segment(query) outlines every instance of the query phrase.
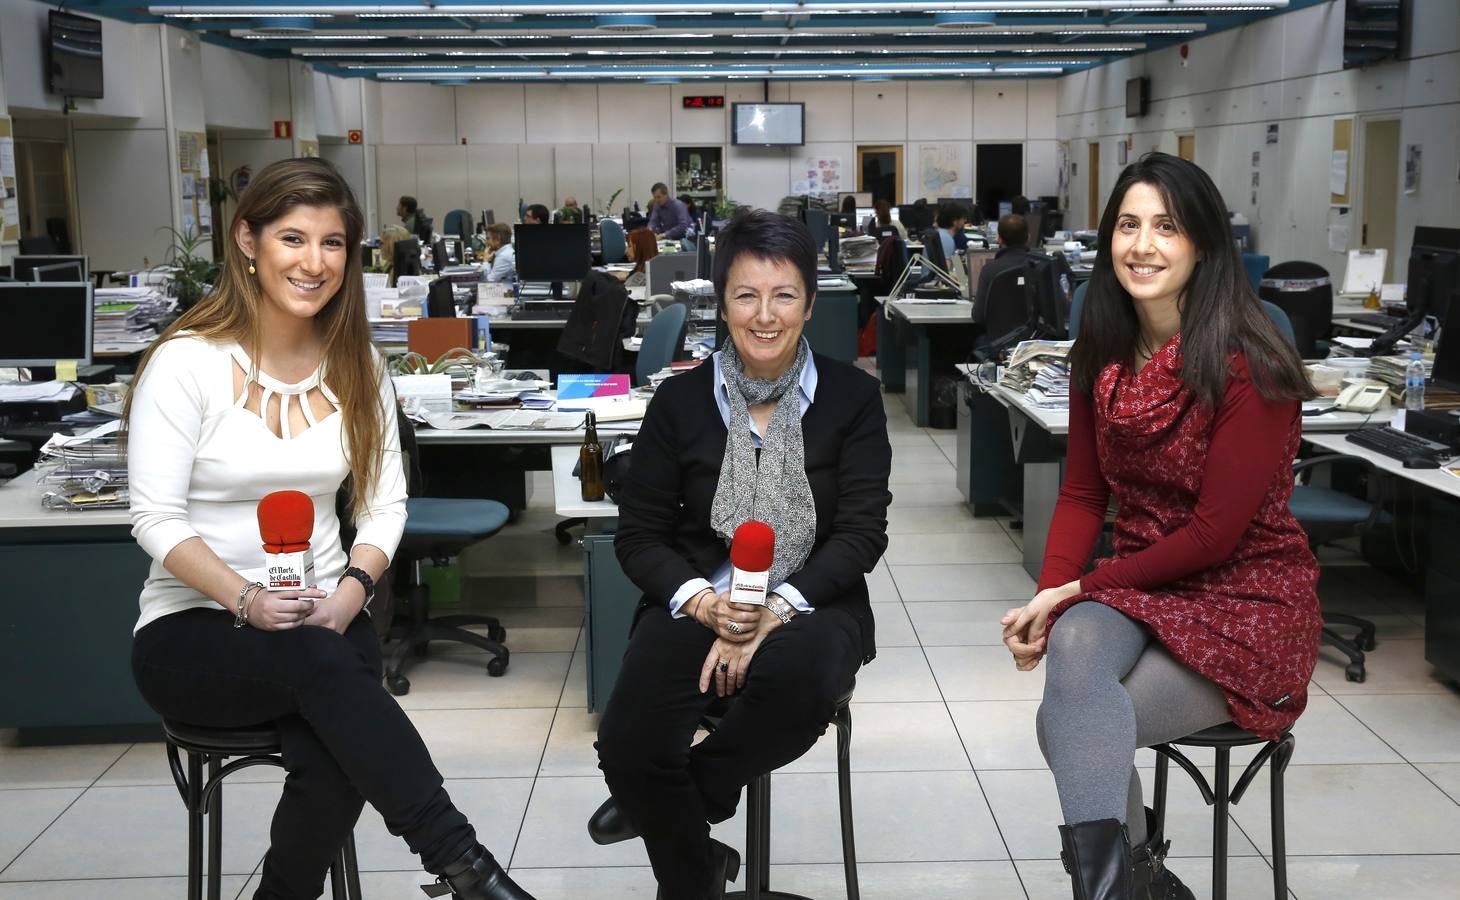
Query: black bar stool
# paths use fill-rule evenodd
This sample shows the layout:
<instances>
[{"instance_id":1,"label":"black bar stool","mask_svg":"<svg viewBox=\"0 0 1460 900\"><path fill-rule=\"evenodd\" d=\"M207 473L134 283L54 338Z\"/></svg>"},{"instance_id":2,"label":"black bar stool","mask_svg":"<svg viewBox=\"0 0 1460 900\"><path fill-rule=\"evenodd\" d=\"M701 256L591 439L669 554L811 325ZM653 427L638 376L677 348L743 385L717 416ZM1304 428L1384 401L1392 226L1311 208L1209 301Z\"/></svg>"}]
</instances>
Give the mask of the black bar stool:
<instances>
[{"instance_id":1,"label":"black bar stool","mask_svg":"<svg viewBox=\"0 0 1460 900\"><path fill-rule=\"evenodd\" d=\"M726 893L726 900L808 900L805 896L770 890L771 773L766 773L755 779L747 788L745 858L745 878L746 890ZM847 900L860 900L855 851L851 788L850 749L852 725L849 711L854 685L839 699L831 723L837 728L837 767L843 861ZM707 731L714 732L727 703L712 708L700 722Z\"/></svg>"},{"instance_id":2,"label":"black bar stool","mask_svg":"<svg viewBox=\"0 0 1460 900\"><path fill-rule=\"evenodd\" d=\"M163 726L170 769L188 812L188 857L187 900L203 900L203 854L207 852L207 900L220 900L222 841L222 782L228 775L245 768L261 765L283 766L279 733L272 724L226 729L210 728L164 719ZM331 866L330 877L333 900L362 900L355 844L351 833ZM206 842L203 833L205 816L209 825ZM180 751L187 754L186 769L180 757ZM223 759L234 758L224 766Z\"/></svg>"},{"instance_id":3,"label":"black bar stool","mask_svg":"<svg viewBox=\"0 0 1460 900\"><path fill-rule=\"evenodd\" d=\"M1165 834L1165 811L1169 761L1174 761L1191 776L1207 805L1214 808L1212 899L1226 900L1229 820L1229 805L1238 803L1261 768L1270 761L1270 789L1274 898L1285 900L1287 892L1283 776L1295 749L1295 737L1287 730L1277 741L1264 739L1228 722L1153 748L1157 754L1154 799L1157 834ZM1210 784L1195 764L1179 750L1180 746L1213 748L1215 752L1215 785ZM1230 755L1233 748L1257 744L1264 745L1239 777L1235 788L1230 788Z\"/></svg>"}]
</instances>

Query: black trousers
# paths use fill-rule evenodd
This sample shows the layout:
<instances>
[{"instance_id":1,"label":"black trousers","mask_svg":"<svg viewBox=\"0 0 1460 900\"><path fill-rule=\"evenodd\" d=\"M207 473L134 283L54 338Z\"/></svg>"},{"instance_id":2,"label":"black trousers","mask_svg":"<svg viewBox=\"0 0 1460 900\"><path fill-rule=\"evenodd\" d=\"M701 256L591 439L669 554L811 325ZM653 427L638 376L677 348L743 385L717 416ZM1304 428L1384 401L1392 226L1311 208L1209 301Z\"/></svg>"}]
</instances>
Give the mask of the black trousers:
<instances>
[{"instance_id":1,"label":"black trousers","mask_svg":"<svg viewBox=\"0 0 1460 900\"><path fill-rule=\"evenodd\" d=\"M257 898L316 898L322 893L324 875L367 800L380 812L390 832L404 838L429 871L438 871L476 844L475 831L445 792L442 779L413 724L381 684L382 658L378 639L366 613L356 617L343 636L327 628L307 626L279 632L233 627L233 616L222 609L190 609L151 622L134 637L132 662L135 680L144 698L160 715L197 725L224 728L277 723L287 776L272 822L270 848L265 858Z\"/></svg>"},{"instance_id":2,"label":"black trousers","mask_svg":"<svg viewBox=\"0 0 1460 900\"><path fill-rule=\"evenodd\" d=\"M664 900L702 900L710 890L709 825L732 817L742 788L755 778L791 762L806 752L826 729L838 700L848 689L861 662L860 627L852 615L832 606L799 616L768 635L752 659L744 688L735 696L716 731L694 747L690 746L701 715L717 701L714 689L700 694L697 680L715 635L692 618L673 619L663 606L641 612L599 731L598 754L608 787L644 841Z\"/></svg>"}]
</instances>

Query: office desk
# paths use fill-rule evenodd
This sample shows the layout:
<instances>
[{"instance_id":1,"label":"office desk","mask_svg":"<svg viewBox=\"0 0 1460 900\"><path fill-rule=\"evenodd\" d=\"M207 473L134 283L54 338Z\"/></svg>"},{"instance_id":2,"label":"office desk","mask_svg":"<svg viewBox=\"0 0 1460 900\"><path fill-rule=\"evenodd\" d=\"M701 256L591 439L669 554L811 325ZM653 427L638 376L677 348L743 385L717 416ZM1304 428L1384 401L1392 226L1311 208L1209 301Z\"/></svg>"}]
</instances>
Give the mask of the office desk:
<instances>
[{"instance_id":1,"label":"office desk","mask_svg":"<svg viewBox=\"0 0 1460 900\"><path fill-rule=\"evenodd\" d=\"M37 473L32 470L0 487L0 564L6 568L6 588L0 592L0 635L4 635L0 663L0 728L17 728L22 743L59 743L157 739L159 718L137 693L130 670L131 634L138 616L138 599L151 559L132 539L127 509L69 513L41 509Z\"/></svg>"},{"instance_id":2,"label":"office desk","mask_svg":"<svg viewBox=\"0 0 1460 900\"><path fill-rule=\"evenodd\" d=\"M1304 441L1320 449L1365 460L1381 471L1425 489L1428 505L1427 520L1413 525L1418 530L1422 528L1428 534L1428 557L1424 575L1425 615L1425 659L1449 680L1460 682L1460 560L1455 551L1460 545L1460 478L1439 469L1405 469L1401 461L1361 448L1337 434L1309 434L1305 432Z\"/></svg>"},{"instance_id":3,"label":"office desk","mask_svg":"<svg viewBox=\"0 0 1460 900\"><path fill-rule=\"evenodd\" d=\"M915 423L921 427L954 427L954 422L934 423L932 393L934 379L942 376L957 377L953 366L966 356L973 346L972 304L967 301L931 304L903 300L883 301L895 321L900 346L904 345L911 351L904 359L904 402ZM879 329L879 351L882 343L882 333Z\"/></svg>"}]
</instances>

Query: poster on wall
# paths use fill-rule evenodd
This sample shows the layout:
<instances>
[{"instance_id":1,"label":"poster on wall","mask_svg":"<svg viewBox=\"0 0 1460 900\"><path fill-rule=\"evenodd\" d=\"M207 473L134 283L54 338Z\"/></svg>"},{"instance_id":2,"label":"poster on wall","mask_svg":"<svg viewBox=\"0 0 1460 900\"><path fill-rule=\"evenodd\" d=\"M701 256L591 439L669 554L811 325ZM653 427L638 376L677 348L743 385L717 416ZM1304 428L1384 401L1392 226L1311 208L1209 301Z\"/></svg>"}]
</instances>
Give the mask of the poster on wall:
<instances>
[{"instance_id":1,"label":"poster on wall","mask_svg":"<svg viewBox=\"0 0 1460 900\"><path fill-rule=\"evenodd\" d=\"M1058 141L1056 146L1057 152L1056 174L1057 180L1057 188L1056 193L1059 199L1060 209L1069 209L1069 179L1072 174L1069 153L1070 147L1068 141Z\"/></svg>"},{"instance_id":2,"label":"poster on wall","mask_svg":"<svg viewBox=\"0 0 1460 900\"><path fill-rule=\"evenodd\" d=\"M838 157L808 158L804 160L804 167L795 173L799 177L793 178L791 193L796 194L836 194L842 190L841 172L842 160Z\"/></svg>"},{"instance_id":3,"label":"poster on wall","mask_svg":"<svg viewBox=\"0 0 1460 900\"><path fill-rule=\"evenodd\" d=\"M962 177L960 162L960 145L955 143L931 143L920 145L918 176L922 196L931 200L943 196L954 195L955 186L965 183L970 180Z\"/></svg>"},{"instance_id":4,"label":"poster on wall","mask_svg":"<svg viewBox=\"0 0 1460 900\"><path fill-rule=\"evenodd\" d=\"M1408 144L1406 148L1404 174L1404 192L1411 195L1417 191L1421 174L1422 152L1421 144Z\"/></svg>"},{"instance_id":5,"label":"poster on wall","mask_svg":"<svg viewBox=\"0 0 1460 900\"><path fill-rule=\"evenodd\" d=\"M1328 249L1333 252L1346 253L1349 248L1350 236L1350 206L1330 206L1327 227Z\"/></svg>"},{"instance_id":6,"label":"poster on wall","mask_svg":"<svg viewBox=\"0 0 1460 900\"><path fill-rule=\"evenodd\" d=\"M1267 124L1266 131L1266 144L1271 145L1276 145L1279 141L1279 125L1276 123Z\"/></svg>"}]
</instances>

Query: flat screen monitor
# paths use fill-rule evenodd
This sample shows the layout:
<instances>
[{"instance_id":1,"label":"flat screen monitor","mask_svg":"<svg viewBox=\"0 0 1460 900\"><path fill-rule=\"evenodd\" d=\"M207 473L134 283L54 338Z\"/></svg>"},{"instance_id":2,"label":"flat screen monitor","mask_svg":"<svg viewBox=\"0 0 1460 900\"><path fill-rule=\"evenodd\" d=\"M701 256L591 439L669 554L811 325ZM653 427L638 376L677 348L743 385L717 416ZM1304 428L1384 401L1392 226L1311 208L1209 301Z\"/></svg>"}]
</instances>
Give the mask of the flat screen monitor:
<instances>
[{"instance_id":1,"label":"flat screen monitor","mask_svg":"<svg viewBox=\"0 0 1460 900\"><path fill-rule=\"evenodd\" d=\"M463 260L462 249L464 245L458 236L444 237L433 245L433 254L435 267L438 272L448 266L461 264Z\"/></svg>"},{"instance_id":2,"label":"flat screen monitor","mask_svg":"<svg viewBox=\"0 0 1460 900\"><path fill-rule=\"evenodd\" d=\"M79 263L81 267L81 277L73 280L82 281L89 280L89 269L87 257L72 255L17 255L12 262L13 276L17 281L36 281L40 280L35 271L39 267L65 263Z\"/></svg>"},{"instance_id":3,"label":"flat screen monitor","mask_svg":"<svg viewBox=\"0 0 1460 900\"><path fill-rule=\"evenodd\" d=\"M967 281L970 297L972 298L977 289L982 270L989 261L995 258L997 251L992 249L984 250L969 248L965 252L968 269L968 277Z\"/></svg>"},{"instance_id":4,"label":"flat screen monitor","mask_svg":"<svg viewBox=\"0 0 1460 900\"><path fill-rule=\"evenodd\" d=\"M736 145L775 146L799 146L804 144L804 103L734 103L732 107L732 143Z\"/></svg>"},{"instance_id":5,"label":"flat screen monitor","mask_svg":"<svg viewBox=\"0 0 1460 900\"><path fill-rule=\"evenodd\" d=\"M1144 77L1127 79L1125 98L1125 116L1129 118L1137 118L1145 116L1148 110L1150 80Z\"/></svg>"},{"instance_id":6,"label":"flat screen monitor","mask_svg":"<svg viewBox=\"0 0 1460 900\"><path fill-rule=\"evenodd\" d=\"M34 272L36 282L59 282L78 283L86 280L83 271L83 267L80 261L69 261L67 262L49 264L35 267Z\"/></svg>"},{"instance_id":7,"label":"flat screen monitor","mask_svg":"<svg viewBox=\"0 0 1460 900\"><path fill-rule=\"evenodd\" d=\"M522 282L546 282L553 285L553 299L563 299L562 286L564 282L578 281L587 276L592 266L590 226L583 223L519 225L514 227L515 260L517 277Z\"/></svg>"},{"instance_id":8,"label":"flat screen monitor","mask_svg":"<svg viewBox=\"0 0 1460 900\"><path fill-rule=\"evenodd\" d=\"M938 198L936 202L939 207L948 206L953 207L963 212L965 219L967 220L971 219L973 200L970 198L953 198Z\"/></svg>"},{"instance_id":9,"label":"flat screen monitor","mask_svg":"<svg viewBox=\"0 0 1460 900\"><path fill-rule=\"evenodd\" d=\"M933 226L935 209L931 204L912 204L896 207L896 217L908 232L910 238Z\"/></svg>"},{"instance_id":10,"label":"flat screen monitor","mask_svg":"<svg viewBox=\"0 0 1460 900\"><path fill-rule=\"evenodd\" d=\"M1406 292L1406 305L1411 313L1422 311L1437 318L1442 327L1446 324L1448 312L1454 302L1460 298L1460 229L1417 226L1407 269Z\"/></svg>"},{"instance_id":11,"label":"flat screen monitor","mask_svg":"<svg viewBox=\"0 0 1460 900\"><path fill-rule=\"evenodd\" d=\"M481 218L481 222L486 225L495 224L495 217L493 209L486 209L482 211Z\"/></svg>"},{"instance_id":12,"label":"flat screen monitor","mask_svg":"<svg viewBox=\"0 0 1460 900\"><path fill-rule=\"evenodd\" d=\"M1435 355L1430 382L1439 388L1460 393L1460 329L1454 335L1445 330L1441 332Z\"/></svg>"},{"instance_id":13,"label":"flat screen monitor","mask_svg":"<svg viewBox=\"0 0 1460 900\"><path fill-rule=\"evenodd\" d=\"M1404 28L1406 0L1345 0L1343 46L1343 69L1356 68L1380 62L1399 59L1404 49Z\"/></svg>"},{"instance_id":14,"label":"flat screen monitor","mask_svg":"<svg viewBox=\"0 0 1460 900\"><path fill-rule=\"evenodd\" d=\"M89 365L92 357L93 287L85 283L40 283L0 282L0 319L7 324L0 332L0 367L29 366L55 366L58 361L75 360L78 364Z\"/></svg>"},{"instance_id":15,"label":"flat screen monitor","mask_svg":"<svg viewBox=\"0 0 1460 900\"><path fill-rule=\"evenodd\" d=\"M692 280L696 277L698 265L697 253L670 253L657 255L648 261L646 268L649 296L672 294L671 283L677 281L685 281Z\"/></svg>"},{"instance_id":16,"label":"flat screen monitor","mask_svg":"<svg viewBox=\"0 0 1460 900\"><path fill-rule=\"evenodd\" d=\"M104 96L103 83L102 20L77 15L52 9L49 15L49 41L47 49L47 75L49 92L67 97L100 99Z\"/></svg>"}]
</instances>

